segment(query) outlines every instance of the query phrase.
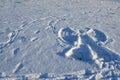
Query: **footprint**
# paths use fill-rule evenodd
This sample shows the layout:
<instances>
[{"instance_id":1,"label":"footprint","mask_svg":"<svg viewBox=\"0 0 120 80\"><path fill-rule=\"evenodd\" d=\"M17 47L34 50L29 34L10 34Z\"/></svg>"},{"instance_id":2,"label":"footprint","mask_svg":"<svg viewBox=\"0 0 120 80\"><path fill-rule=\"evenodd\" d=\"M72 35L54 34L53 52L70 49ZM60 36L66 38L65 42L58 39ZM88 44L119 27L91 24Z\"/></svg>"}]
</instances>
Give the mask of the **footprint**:
<instances>
[{"instance_id":1,"label":"footprint","mask_svg":"<svg viewBox=\"0 0 120 80\"><path fill-rule=\"evenodd\" d=\"M24 43L25 43L27 42L27 38L25 36L21 36L18 38L19 42Z\"/></svg>"},{"instance_id":2,"label":"footprint","mask_svg":"<svg viewBox=\"0 0 120 80\"><path fill-rule=\"evenodd\" d=\"M34 34L39 34L40 32L40 30L36 30L35 32L34 30Z\"/></svg>"},{"instance_id":3,"label":"footprint","mask_svg":"<svg viewBox=\"0 0 120 80\"><path fill-rule=\"evenodd\" d=\"M13 73L17 73L23 68L23 64L21 62L17 64L16 65L14 69L13 68Z\"/></svg>"},{"instance_id":4,"label":"footprint","mask_svg":"<svg viewBox=\"0 0 120 80\"><path fill-rule=\"evenodd\" d=\"M15 48L13 51L13 55L17 55L20 51L20 48Z\"/></svg>"},{"instance_id":5,"label":"footprint","mask_svg":"<svg viewBox=\"0 0 120 80\"><path fill-rule=\"evenodd\" d=\"M29 40L33 42L37 40L39 38L37 37L33 37Z\"/></svg>"},{"instance_id":6,"label":"footprint","mask_svg":"<svg viewBox=\"0 0 120 80\"><path fill-rule=\"evenodd\" d=\"M102 32L96 29L93 29L87 28L84 30L79 30L79 32L75 30L68 27L67 28L63 28L59 30L58 35L58 36L62 42L64 42L68 44L69 46L69 47L64 49L63 51L58 53L60 56L62 53L62 56L73 59L77 60L81 60L91 63L91 62L96 64L96 66L97 64L99 68L102 68L105 62L108 62L113 61L119 59L120 59L120 56L116 53L105 47L101 45L98 45L97 42L105 42L107 39L106 35ZM71 46L72 44L72 48Z\"/></svg>"}]
</instances>

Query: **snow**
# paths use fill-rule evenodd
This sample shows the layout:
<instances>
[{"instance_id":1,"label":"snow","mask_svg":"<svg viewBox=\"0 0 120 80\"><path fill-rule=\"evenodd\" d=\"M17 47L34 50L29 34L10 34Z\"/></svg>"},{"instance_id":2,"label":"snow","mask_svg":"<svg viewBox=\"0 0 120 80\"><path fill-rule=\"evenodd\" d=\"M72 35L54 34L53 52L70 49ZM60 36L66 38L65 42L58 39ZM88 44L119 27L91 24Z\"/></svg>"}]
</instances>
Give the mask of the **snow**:
<instances>
[{"instance_id":1,"label":"snow","mask_svg":"<svg viewBox=\"0 0 120 80\"><path fill-rule=\"evenodd\" d=\"M0 80L47 80L67 80L65 79L72 80L120 80L120 42L119 44L120 38L120 0L0 0Z\"/></svg>"}]
</instances>

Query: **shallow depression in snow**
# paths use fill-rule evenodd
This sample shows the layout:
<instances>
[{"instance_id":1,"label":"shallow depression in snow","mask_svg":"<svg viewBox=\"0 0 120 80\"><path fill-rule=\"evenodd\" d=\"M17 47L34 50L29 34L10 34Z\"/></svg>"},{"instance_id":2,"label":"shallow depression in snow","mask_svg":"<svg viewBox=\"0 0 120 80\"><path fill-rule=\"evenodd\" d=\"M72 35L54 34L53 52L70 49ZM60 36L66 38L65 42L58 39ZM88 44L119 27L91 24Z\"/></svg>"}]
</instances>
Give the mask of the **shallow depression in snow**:
<instances>
[{"instance_id":1,"label":"shallow depression in snow","mask_svg":"<svg viewBox=\"0 0 120 80\"><path fill-rule=\"evenodd\" d=\"M112 61L119 60L120 58L120 56L116 53L112 51L106 47L103 46L105 41L107 40L107 38L105 34L100 31L96 29L93 29L87 28L87 30L79 30L79 32L71 29L72 28L67 27L67 28L60 29L58 33L58 36L62 42L67 42L65 43L70 45L67 47L70 47L63 50L63 51L58 53L58 55L61 55L65 57L77 60L80 60L85 61L91 64L92 63L96 63L94 64L98 65L99 68L103 68L104 63ZM72 45L72 47L70 41L75 42L73 43L77 43ZM73 33L77 34L76 35L72 35L71 37L72 32ZM69 33L67 34L62 34L64 33Z\"/></svg>"}]
</instances>

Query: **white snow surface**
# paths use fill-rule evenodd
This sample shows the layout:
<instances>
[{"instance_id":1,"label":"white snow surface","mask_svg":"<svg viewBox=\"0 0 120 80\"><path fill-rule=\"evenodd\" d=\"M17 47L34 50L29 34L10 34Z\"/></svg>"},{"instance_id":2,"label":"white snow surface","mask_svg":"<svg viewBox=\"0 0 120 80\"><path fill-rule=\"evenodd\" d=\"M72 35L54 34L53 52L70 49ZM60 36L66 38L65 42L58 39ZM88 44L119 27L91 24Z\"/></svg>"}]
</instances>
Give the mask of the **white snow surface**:
<instances>
[{"instance_id":1,"label":"white snow surface","mask_svg":"<svg viewBox=\"0 0 120 80\"><path fill-rule=\"evenodd\" d=\"M120 0L0 0L0 80L120 80L120 22Z\"/></svg>"}]
</instances>

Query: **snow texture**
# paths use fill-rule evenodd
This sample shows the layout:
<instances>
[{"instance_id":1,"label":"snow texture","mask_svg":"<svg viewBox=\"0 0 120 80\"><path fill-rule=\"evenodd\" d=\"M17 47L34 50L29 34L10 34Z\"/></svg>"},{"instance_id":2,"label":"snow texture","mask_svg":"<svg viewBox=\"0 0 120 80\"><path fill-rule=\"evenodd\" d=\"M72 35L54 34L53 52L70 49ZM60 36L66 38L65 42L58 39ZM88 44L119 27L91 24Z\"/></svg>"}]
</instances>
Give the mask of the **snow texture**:
<instances>
[{"instance_id":1,"label":"snow texture","mask_svg":"<svg viewBox=\"0 0 120 80\"><path fill-rule=\"evenodd\" d=\"M0 0L0 80L120 80L120 40L120 0Z\"/></svg>"}]
</instances>

